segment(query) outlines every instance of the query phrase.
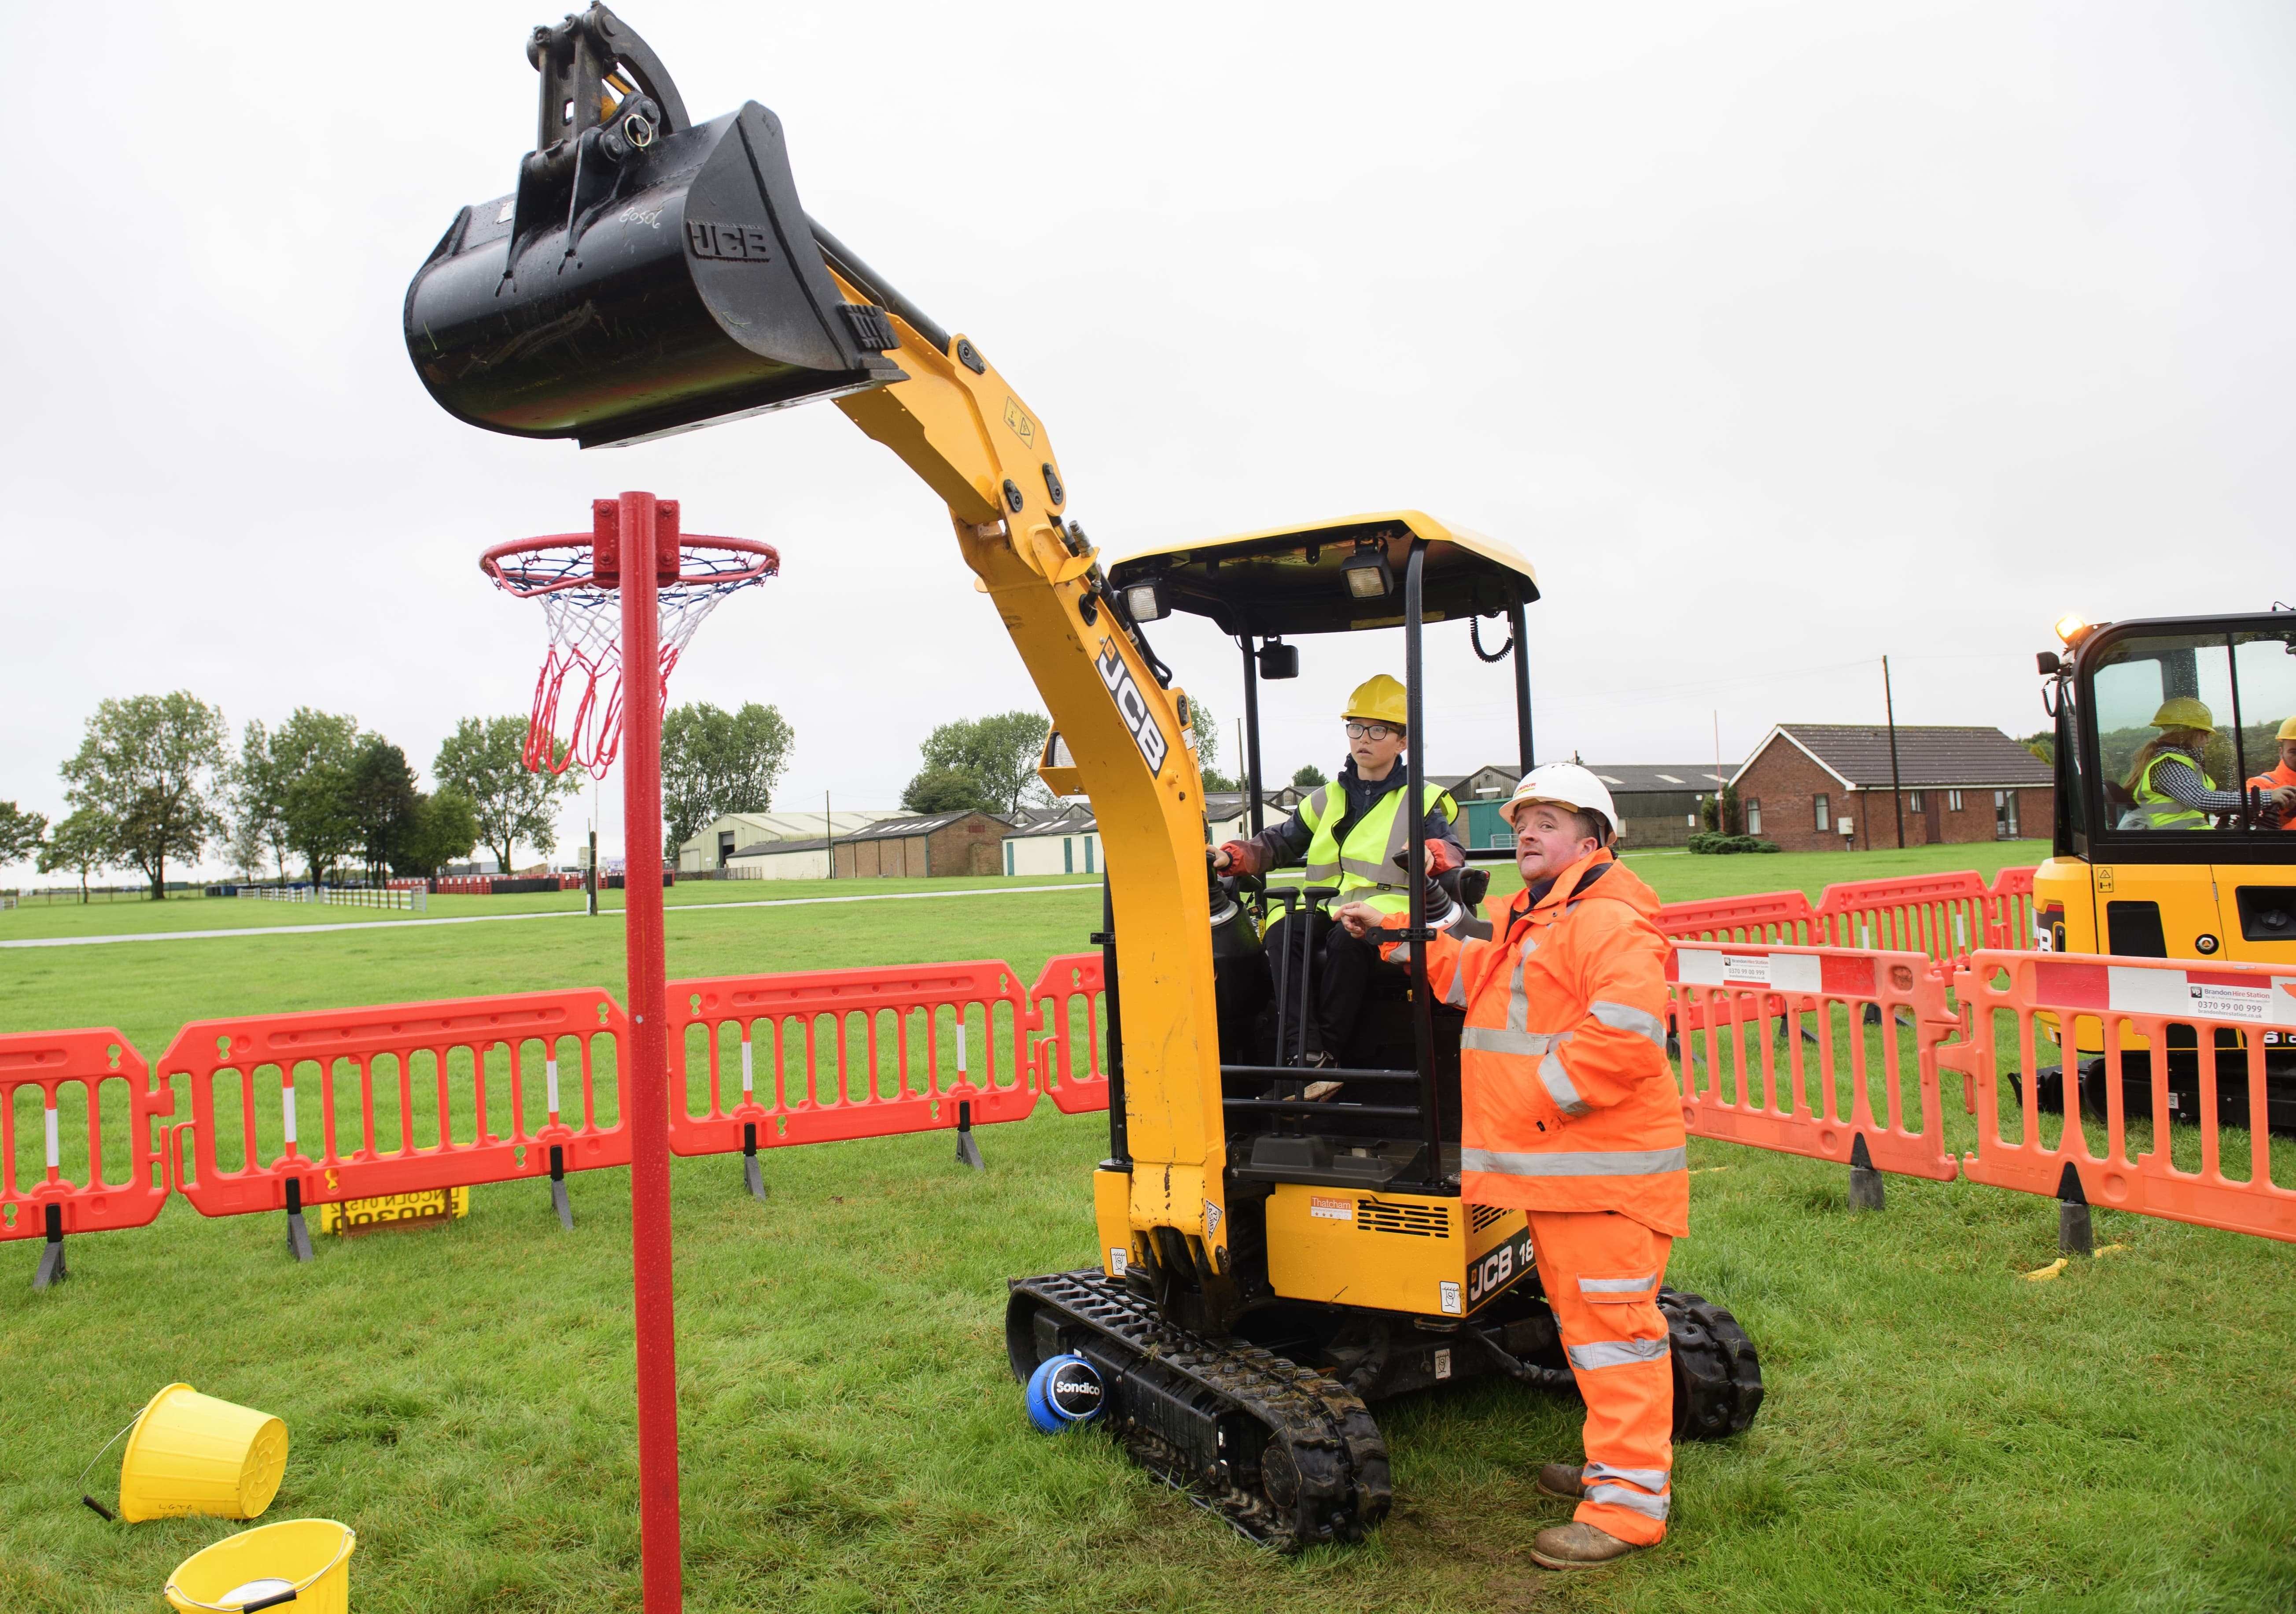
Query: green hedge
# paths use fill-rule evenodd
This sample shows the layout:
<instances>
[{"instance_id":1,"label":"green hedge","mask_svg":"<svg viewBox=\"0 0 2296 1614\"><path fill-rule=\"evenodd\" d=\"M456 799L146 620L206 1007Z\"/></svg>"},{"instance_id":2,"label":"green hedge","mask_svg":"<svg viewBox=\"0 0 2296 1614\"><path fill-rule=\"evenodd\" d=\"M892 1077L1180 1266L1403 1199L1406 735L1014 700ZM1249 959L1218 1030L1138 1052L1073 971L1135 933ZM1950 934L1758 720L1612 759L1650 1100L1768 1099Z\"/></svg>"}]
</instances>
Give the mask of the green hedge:
<instances>
[{"instance_id":1,"label":"green hedge","mask_svg":"<svg viewBox=\"0 0 2296 1614\"><path fill-rule=\"evenodd\" d=\"M1775 853L1781 850L1776 844L1756 836L1707 832L1693 835L1687 842L1688 850L1694 854Z\"/></svg>"}]
</instances>

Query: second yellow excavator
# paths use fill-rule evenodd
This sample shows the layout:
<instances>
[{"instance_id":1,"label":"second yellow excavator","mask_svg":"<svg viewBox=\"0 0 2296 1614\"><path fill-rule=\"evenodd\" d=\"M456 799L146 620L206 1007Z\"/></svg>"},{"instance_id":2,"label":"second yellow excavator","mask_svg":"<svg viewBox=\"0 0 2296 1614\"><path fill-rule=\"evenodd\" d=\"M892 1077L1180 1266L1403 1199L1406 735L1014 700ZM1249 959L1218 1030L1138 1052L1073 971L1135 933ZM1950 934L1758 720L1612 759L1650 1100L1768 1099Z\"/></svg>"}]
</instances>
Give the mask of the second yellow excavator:
<instances>
[{"instance_id":1,"label":"second yellow excavator","mask_svg":"<svg viewBox=\"0 0 2296 1614\"><path fill-rule=\"evenodd\" d=\"M1509 618L1522 758L1531 765L1524 607L1539 597L1532 567L1506 546L1409 509L1162 548L1109 572L1078 520L1046 425L972 340L941 327L800 209L778 119L758 103L697 123L653 53L603 4L533 34L528 54L543 77L538 137L510 194L463 209L407 290L404 325L410 358L438 403L468 423L522 436L624 443L823 398L892 451L947 503L955 539L1034 679L1056 730L1043 771L1056 791L1089 795L1107 852L1105 949L1111 1150L1095 1173L1098 1261L1078 1271L1014 1280L1007 1303L1007 1347L1017 1375L1070 1355L1097 1369L1107 1423L1140 1459L1256 1539L1286 1549L1360 1536L1390 1505L1389 1459L1368 1399L1489 1372L1570 1388L1520 1212L1467 1206L1458 1193L1458 1015L1431 1000L1423 973L1363 1016L1364 1033L1341 1058L1342 1099L1309 1105L1283 1030L1308 986L1259 956L1259 914L1316 893L1244 890L1210 879L1188 696L1151 649L1144 626L1176 609L1207 615L1240 641L1255 756L1258 678L1296 671L1298 637L1400 625L1410 677L1410 788L1424 780L1419 663L1423 624ZM1716 1437L1745 1429L1763 1395L1756 1353L1724 1309L1669 1290L1677 1435ZM1406 812L1413 929L1426 927L1423 826Z\"/></svg>"}]
</instances>

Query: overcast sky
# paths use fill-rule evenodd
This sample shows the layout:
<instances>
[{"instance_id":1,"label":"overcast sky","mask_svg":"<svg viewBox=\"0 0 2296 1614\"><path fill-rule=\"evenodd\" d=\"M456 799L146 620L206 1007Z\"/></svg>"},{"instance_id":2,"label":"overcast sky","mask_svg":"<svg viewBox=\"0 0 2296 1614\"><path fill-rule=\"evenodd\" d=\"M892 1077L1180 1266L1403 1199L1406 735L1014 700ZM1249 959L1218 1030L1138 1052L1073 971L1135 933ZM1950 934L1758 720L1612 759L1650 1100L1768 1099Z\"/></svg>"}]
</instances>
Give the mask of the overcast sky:
<instances>
[{"instance_id":1,"label":"overcast sky","mask_svg":"<svg viewBox=\"0 0 2296 1614\"><path fill-rule=\"evenodd\" d=\"M2041 725L2032 661L2054 619L2259 607L2296 595L2284 564L2296 473L2296 8L2277 4L1007 7L950 4L813 7L627 0L698 119L757 98L782 116L806 207L935 317L975 339L1046 424L1086 527L1108 553L1363 510L1415 506L1504 539L1533 559L1546 597L1529 612L1540 754L1665 763L1743 753L1776 721L1880 721L1886 651L1902 721ZM935 723L1037 701L923 485L825 405L618 450L520 441L463 426L433 406L409 366L399 325L405 284L460 207L510 191L536 119L525 34L560 5L460 0L451 5L26 7L13 33L63 100L19 133L6 432L0 798L59 815L62 762L99 698L188 688L241 724L305 704L356 714L424 770L459 716L525 711L544 640L539 609L496 596L474 566L488 543L586 525L588 499L634 487L683 499L688 528L774 541L784 575L724 606L676 671L671 699L775 703L796 727L797 750L775 805L891 806ZM1339 762L1338 706L1360 676L1402 668L1398 635L1309 641L1300 681L1267 691L1268 771ZM1440 630L1431 638L1429 747L1439 772L1512 755L1508 687ZM1207 628L1167 623L1157 647L1232 730L1241 702L1235 649Z\"/></svg>"}]
</instances>

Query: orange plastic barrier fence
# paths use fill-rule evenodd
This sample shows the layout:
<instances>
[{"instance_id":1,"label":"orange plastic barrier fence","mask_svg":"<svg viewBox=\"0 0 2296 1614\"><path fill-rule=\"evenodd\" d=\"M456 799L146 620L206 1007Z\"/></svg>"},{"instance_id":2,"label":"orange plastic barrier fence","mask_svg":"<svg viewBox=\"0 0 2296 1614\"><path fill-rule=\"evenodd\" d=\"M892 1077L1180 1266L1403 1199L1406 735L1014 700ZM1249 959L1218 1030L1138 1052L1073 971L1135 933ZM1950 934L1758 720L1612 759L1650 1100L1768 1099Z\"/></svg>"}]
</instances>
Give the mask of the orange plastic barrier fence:
<instances>
[{"instance_id":1,"label":"orange plastic barrier fence","mask_svg":"<svg viewBox=\"0 0 2296 1614\"><path fill-rule=\"evenodd\" d=\"M1035 1025L1046 1033L1030 1043L1038 1091L1048 1093L1064 1114L1105 1111L1109 1103L1108 1080L1103 1063L1104 984L1103 954L1094 951L1049 959L1027 996L1035 1015ZM1076 1068L1079 1052L1084 1068Z\"/></svg>"},{"instance_id":2,"label":"orange plastic barrier fence","mask_svg":"<svg viewBox=\"0 0 2296 1614\"><path fill-rule=\"evenodd\" d=\"M62 1235L144 1226L157 1217L168 1192L155 1124L174 1113L174 1093L164 1084L152 1082L145 1062L119 1030L95 1029L0 1035L0 1240L45 1238L51 1245L35 1283L40 1289L62 1273ZM107 1110L126 1151L124 1177L106 1177L104 1154ZM38 1099L41 1165L34 1175L25 1126L34 1096ZM69 1132L72 1170L64 1165Z\"/></svg>"},{"instance_id":3,"label":"orange plastic barrier fence","mask_svg":"<svg viewBox=\"0 0 2296 1614\"><path fill-rule=\"evenodd\" d=\"M1806 894L1798 889L1663 905L1653 923L1669 940L1693 940L1792 946L1813 942L1814 914ZM1704 1025L1707 1007L1703 1001L1677 996L1672 1009L1673 1028L1678 1034ZM1770 1017L1784 1013L1788 1006L1784 999L1774 996L1766 1000L1761 1014ZM1795 1005L1806 1012L1814 1006L1804 1001Z\"/></svg>"},{"instance_id":4,"label":"orange plastic barrier fence","mask_svg":"<svg viewBox=\"0 0 2296 1614\"><path fill-rule=\"evenodd\" d=\"M2037 868L2001 869L1992 885L1988 946L2000 950L2024 951L2036 948L2034 885Z\"/></svg>"},{"instance_id":5,"label":"orange plastic barrier fence","mask_svg":"<svg viewBox=\"0 0 2296 1614\"><path fill-rule=\"evenodd\" d=\"M1972 870L1828 885L1816 908L1818 940L1830 946L1921 952L1931 959L1949 964L1966 958L1972 950L1988 944L1989 892L1982 877Z\"/></svg>"},{"instance_id":6,"label":"orange plastic barrier fence","mask_svg":"<svg viewBox=\"0 0 2296 1614\"><path fill-rule=\"evenodd\" d=\"M921 1132L959 1125L961 1101L973 1124L1024 1118L1038 1097L1026 1038L1034 1017L1014 970L999 960L977 961L726 977L668 983L674 1090L686 1094L670 1115L670 1148L687 1156Z\"/></svg>"},{"instance_id":7,"label":"orange plastic barrier fence","mask_svg":"<svg viewBox=\"0 0 2296 1614\"><path fill-rule=\"evenodd\" d=\"M1792 946L1811 943L1814 912L1806 894L1798 889L1790 891L1668 904L1661 907L1654 922L1662 934L1674 939L1764 943Z\"/></svg>"},{"instance_id":8,"label":"orange plastic barrier fence","mask_svg":"<svg viewBox=\"0 0 2296 1614\"><path fill-rule=\"evenodd\" d=\"M1939 1046L1961 1025L1947 1007L1944 984L1920 952L1676 943L1667 968L1680 1032L1684 1119L1692 1134L1845 1163L1861 1134L1874 1168L1942 1181L1955 1177L1957 1164L1944 1138L1939 1082Z\"/></svg>"},{"instance_id":9,"label":"orange plastic barrier fence","mask_svg":"<svg viewBox=\"0 0 2296 1614\"><path fill-rule=\"evenodd\" d=\"M1838 947L1922 951L1946 968L1962 963L1978 948L2020 949L2031 946L2030 901L2034 869L2003 869L1990 886L1973 870L1828 885L1814 910L1813 942Z\"/></svg>"},{"instance_id":10,"label":"orange plastic barrier fence","mask_svg":"<svg viewBox=\"0 0 2296 1614\"><path fill-rule=\"evenodd\" d=\"M186 1025L159 1059L161 1078L189 1077L192 1119L169 1130L177 1185L202 1215L222 1216L352 1198L555 1174L553 1155L565 1172L628 1165L630 1148L615 1058L628 1036L624 1009L603 991L570 990L349 1009L209 1020ZM562 1088L560 1067L570 1063L575 1080ZM184 1158L184 1132L191 1132L192 1157Z\"/></svg>"},{"instance_id":11,"label":"orange plastic barrier fence","mask_svg":"<svg viewBox=\"0 0 2296 1614\"><path fill-rule=\"evenodd\" d=\"M1979 1123L1978 1149L1963 1161L1970 1180L2034 1193L2054 1194L2069 1165L2090 1204L2284 1240L2296 1240L2296 1192L2272 1181L2265 1037L2277 1029L2276 1052L2296 1024L2296 969L2227 962L2202 969L2163 960L1980 949L1954 978L1955 992L1972 1016L1967 1042L1946 1050L1945 1064L1973 1075ZM2132 1145L2120 1058L2106 1057L2101 1115L2079 1077L2083 1044L2133 1053L2130 1063L2150 1079L2149 1136ZM2157 1118L2172 1116L2171 1083L2197 1087L2196 1140L2185 1135L2192 1169L2177 1163L2177 1138L2163 1139ZM2062 1083L2063 1114L2044 1120L2039 1107L2041 1077L2053 1070ZM2245 1135L2226 1140L2218 1124L2226 1110L2247 1124ZM2243 1155L2244 1176L2226 1175L2226 1154ZM2005 1071L2002 1036L2011 1031L2012 1069ZM2091 1132L2102 1127L2103 1149L2093 1149Z\"/></svg>"}]
</instances>

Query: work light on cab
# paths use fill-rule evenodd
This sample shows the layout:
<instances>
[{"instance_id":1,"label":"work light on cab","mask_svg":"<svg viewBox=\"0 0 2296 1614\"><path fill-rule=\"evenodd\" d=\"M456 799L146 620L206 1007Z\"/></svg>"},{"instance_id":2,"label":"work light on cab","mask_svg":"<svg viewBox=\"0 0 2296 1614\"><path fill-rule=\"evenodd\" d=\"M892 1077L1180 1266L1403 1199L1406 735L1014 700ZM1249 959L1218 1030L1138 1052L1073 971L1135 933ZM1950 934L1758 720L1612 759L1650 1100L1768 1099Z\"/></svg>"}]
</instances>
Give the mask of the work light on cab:
<instances>
[{"instance_id":1,"label":"work light on cab","mask_svg":"<svg viewBox=\"0 0 2296 1614\"><path fill-rule=\"evenodd\" d=\"M1160 621L1168 615L1169 610L1160 581L1152 578L1132 585L1124 593L1127 613L1136 623Z\"/></svg>"},{"instance_id":2,"label":"work light on cab","mask_svg":"<svg viewBox=\"0 0 2296 1614\"><path fill-rule=\"evenodd\" d=\"M1391 592L1394 586L1393 574L1383 553L1376 548L1364 548L1349 556L1342 564L1341 569L1351 595L1358 599L1381 597Z\"/></svg>"}]
</instances>

